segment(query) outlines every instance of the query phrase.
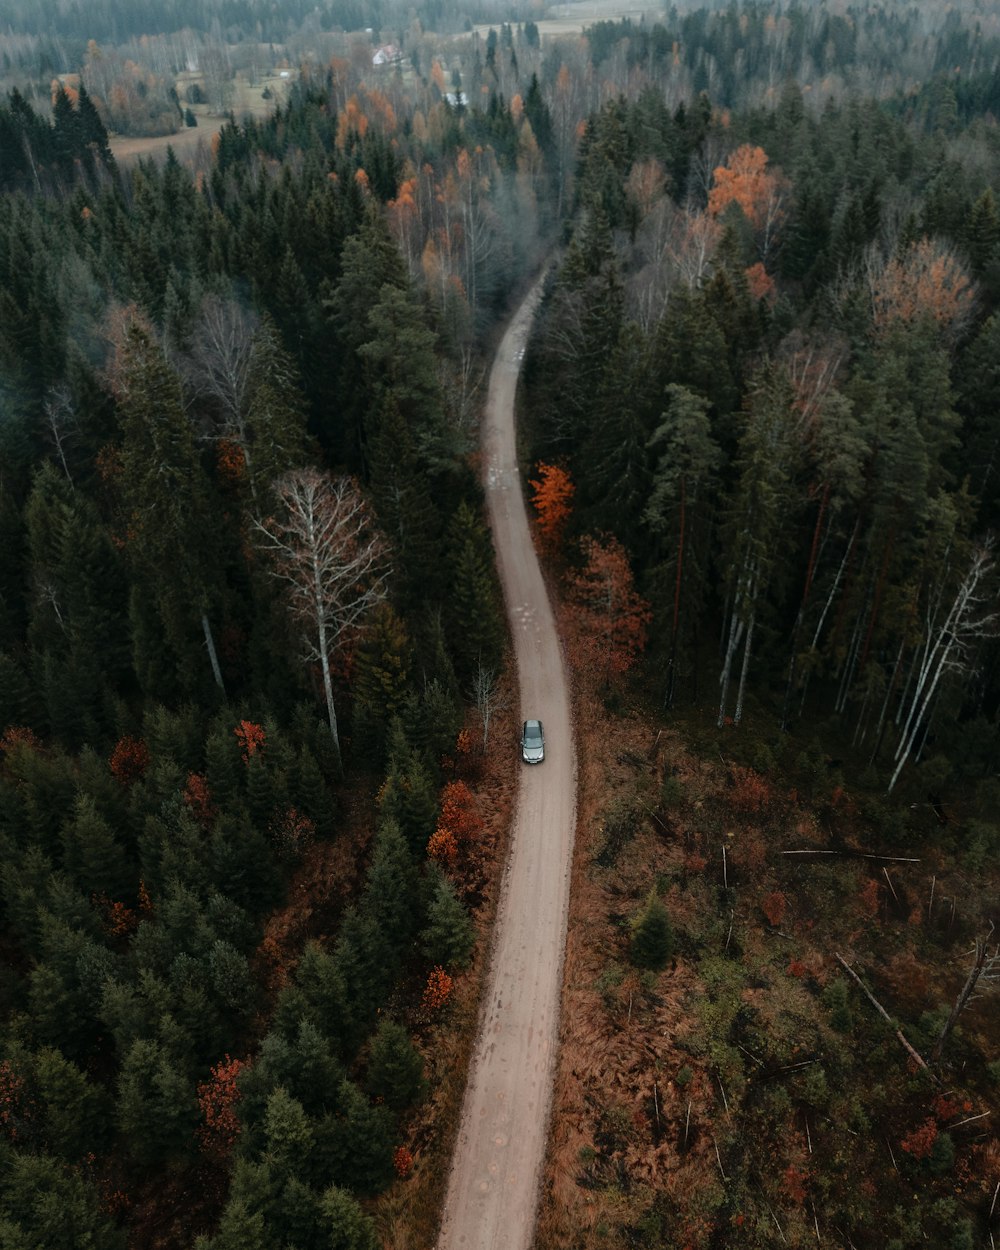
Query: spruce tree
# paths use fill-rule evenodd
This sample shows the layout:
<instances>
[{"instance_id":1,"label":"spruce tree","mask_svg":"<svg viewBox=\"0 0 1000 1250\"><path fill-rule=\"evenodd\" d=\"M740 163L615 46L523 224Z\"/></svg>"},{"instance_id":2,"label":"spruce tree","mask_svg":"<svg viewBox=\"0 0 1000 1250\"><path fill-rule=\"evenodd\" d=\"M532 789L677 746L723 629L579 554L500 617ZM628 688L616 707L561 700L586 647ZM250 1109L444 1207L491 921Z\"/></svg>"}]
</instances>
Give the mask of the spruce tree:
<instances>
[{"instance_id":1,"label":"spruce tree","mask_svg":"<svg viewBox=\"0 0 1000 1250\"><path fill-rule=\"evenodd\" d=\"M372 1042L367 1075L367 1089L377 1099L382 1099L393 1111L400 1112L411 1106L421 1098L426 1087L423 1059L415 1048L406 1029L384 1016Z\"/></svg>"},{"instance_id":2,"label":"spruce tree","mask_svg":"<svg viewBox=\"0 0 1000 1250\"><path fill-rule=\"evenodd\" d=\"M638 967L653 971L662 971L674 952L674 939L667 911L655 894L651 892L643 909L633 921L629 952L630 961Z\"/></svg>"},{"instance_id":3,"label":"spruce tree","mask_svg":"<svg viewBox=\"0 0 1000 1250\"><path fill-rule=\"evenodd\" d=\"M421 949L431 964L457 968L465 967L470 959L475 941L475 930L470 916L458 897L451 882L445 874L438 869L434 871L425 927L421 934Z\"/></svg>"}]
</instances>

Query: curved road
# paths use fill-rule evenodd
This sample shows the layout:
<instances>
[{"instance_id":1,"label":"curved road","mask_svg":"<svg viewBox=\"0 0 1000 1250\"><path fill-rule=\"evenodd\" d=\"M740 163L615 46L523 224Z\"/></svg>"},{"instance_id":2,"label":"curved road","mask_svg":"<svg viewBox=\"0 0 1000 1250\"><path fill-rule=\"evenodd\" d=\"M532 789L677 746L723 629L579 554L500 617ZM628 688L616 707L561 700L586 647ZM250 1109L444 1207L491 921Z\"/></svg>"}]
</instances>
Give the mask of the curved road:
<instances>
[{"instance_id":1,"label":"curved road","mask_svg":"<svg viewBox=\"0 0 1000 1250\"><path fill-rule=\"evenodd\" d=\"M530 1250L538 1205L558 1036L558 1019L575 816L576 767L568 689L557 631L529 531L516 460L514 425L514 399L521 358L542 288L538 282L518 309L503 338L491 374L483 438L485 486L495 549L516 651L522 719L539 718L544 723L546 755L542 765L522 766L508 863L504 872L487 987L444 1208L437 1250Z\"/></svg>"}]
</instances>

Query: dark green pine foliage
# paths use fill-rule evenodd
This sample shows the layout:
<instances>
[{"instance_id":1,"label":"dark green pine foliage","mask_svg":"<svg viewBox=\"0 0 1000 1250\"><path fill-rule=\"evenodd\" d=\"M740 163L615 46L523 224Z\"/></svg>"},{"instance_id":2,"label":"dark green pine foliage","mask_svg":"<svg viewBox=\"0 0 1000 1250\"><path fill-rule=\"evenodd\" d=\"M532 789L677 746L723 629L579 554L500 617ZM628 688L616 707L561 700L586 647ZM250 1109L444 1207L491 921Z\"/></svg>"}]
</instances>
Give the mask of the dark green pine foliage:
<instances>
[{"instance_id":1,"label":"dark green pine foliage","mask_svg":"<svg viewBox=\"0 0 1000 1250\"><path fill-rule=\"evenodd\" d=\"M382 820L392 820L397 824L414 854L422 855L435 826L438 813L438 804L435 783L423 753L412 746L401 721L395 719L390 726L388 749L389 759L387 777L379 796L379 809Z\"/></svg>"},{"instance_id":2,"label":"dark green pine foliage","mask_svg":"<svg viewBox=\"0 0 1000 1250\"><path fill-rule=\"evenodd\" d=\"M120 356L119 409L122 435L120 493L127 549L137 576L153 592L165 639L177 665L181 688L202 694L213 673L205 654L207 642L214 647L209 615L215 605L219 580L219 553L214 550L213 537L218 527L214 525L208 483L197 454L192 428L185 414L179 382L147 330L135 322L127 329ZM142 656L136 656L138 669L142 667ZM146 645L156 645L147 634Z\"/></svg>"},{"instance_id":3,"label":"dark green pine foliage","mask_svg":"<svg viewBox=\"0 0 1000 1250\"><path fill-rule=\"evenodd\" d=\"M445 602L445 616L456 673L464 689L468 686L480 665L495 671L500 663L506 639L501 601L497 586L492 546L488 531L468 503L462 501L452 516L446 536L448 569L450 576L450 592Z\"/></svg>"},{"instance_id":4,"label":"dark green pine foliage","mask_svg":"<svg viewBox=\"0 0 1000 1250\"><path fill-rule=\"evenodd\" d=\"M109 1099L103 1088L90 1080L83 1070L54 1048L42 1048L34 1057L34 1081L44 1108L44 1137L49 1150L69 1163L76 1162L103 1145L108 1137Z\"/></svg>"},{"instance_id":5,"label":"dark green pine foliage","mask_svg":"<svg viewBox=\"0 0 1000 1250\"><path fill-rule=\"evenodd\" d=\"M67 820L63 833L64 865L74 878L83 893L87 895L105 895L112 900L123 901L131 898L138 884L134 869L128 862L123 849L107 822L98 811L90 795L81 794Z\"/></svg>"},{"instance_id":6,"label":"dark green pine foliage","mask_svg":"<svg viewBox=\"0 0 1000 1250\"><path fill-rule=\"evenodd\" d=\"M653 418L646 344L636 325L625 323L608 361L594 405L589 438L577 460L577 525L584 531L614 533L630 551L636 551L639 543L642 511L649 487L650 467L647 446Z\"/></svg>"},{"instance_id":7,"label":"dark green pine foliage","mask_svg":"<svg viewBox=\"0 0 1000 1250\"><path fill-rule=\"evenodd\" d=\"M373 1221L363 1211L351 1195L341 1188L332 1185L325 1191L321 1200L323 1212L328 1225L326 1250L377 1250L380 1243Z\"/></svg>"},{"instance_id":8,"label":"dark green pine foliage","mask_svg":"<svg viewBox=\"0 0 1000 1250\"><path fill-rule=\"evenodd\" d=\"M360 905L373 921L401 963L407 958L420 922L420 883L416 863L398 825L391 820L385 820L379 827Z\"/></svg>"},{"instance_id":9,"label":"dark green pine foliage","mask_svg":"<svg viewBox=\"0 0 1000 1250\"><path fill-rule=\"evenodd\" d=\"M653 971L661 971L673 955L674 939L667 910L655 894L651 892L643 909L633 922L629 950L629 958L637 967Z\"/></svg>"},{"instance_id":10,"label":"dark green pine foliage","mask_svg":"<svg viewBox=\"0 0 1000 1250\"><path fill-rule=\"evenodd\" d=\"M137 1039L123 1058L117 1085L117 1123L130 1152L137 1161L151 1165L182 1160L190 1154L194 1145L193 1134L199 1117L194 1087L167 1051L157 1041Z\"/></svg>"},{"instance_id":11,"label":"dark green pine foliage","mask_svg":"<svg viewBox=\"0 0 1000 1250\"><path fill-rule=\"evenodd\" d=\"M351 1081L345 1080L338 1091L339 1115L325 1118L317 1127L316 1151L319 1175L359 1196L371 1196L386 1188L393 1176L392 1154L395 1141L394 1117L385 1105L376 1105Z\"/></svg>"},{"instance_id":12,"label":"dark green pine foliage","mask_svg":"<svg viewBox=\"0 0 1000 1250\"><path fill-rule=\"evenodd\" d=\"M337 959L314 942L308 942L296 969L293 984L282 991L275 1008L274 1025L286 1038L296 1037L302 1020L307 1020L334 1043L337 1055L343 1059L352 1059L355 1053L354 1031L351 1024L346 982Z\"/></svg>"},{"instance_id":13,"label":"dark green pine foliage","mask_svg":"<svg viewBox=\"0 0 1000 1250\"><path fill-rule=\"evenodd\" d=\"M429 900L427 908L427 923L420 936L422 952L430 963L448 968L463 968L468 964L475 942L475 929L470 915L459 899L451 882L443 872L437 870L431 875Z\"/></svg>"},{"instance_id":14,"label":"dark green pine foliage","mask_svg":"<svg viewBox=\"0 0 1000 1250\"><path fill-rule=\"evenodd\" d=\"M368 618L366 630L357 652L354 685L354 703L352 716L354 744L361 756L380 764L384 761L389 724L393 717L401 715L410 687L413 662L412 646L404 622L387 600L374 607Z\"/></svg>"},{"instance_id":15,"label":"dark green pine foliage","mask_svg":"<svg viewBox=\"0 0 1000 1250\"><path fill-rule=\"evenodd\" d=\"M368 450L369 485L379 526L391 545L397 597L403 609L412 608L437 592L445 576L441 566L440 549L442 522L425 466L421 464L412 431L395 396L386 393L378 403L378 409L369 416L374 430Z\"/></svg>"},{"instance_id":16,"label":"dark green pine foliage","mask_svg":"<svg viewBox=\"0 0 1000 1250\"><path fill-rule=\"evenodd\" d=\"M413 1044L404 1026L383 1016L372 1041L368 1066L366 1084L371 1095L397 1113L404 1111L422 1098L426 1090L423 1060Z\"/></svg>"},{"instance_id":17,"label":"dark green pine foliage","mask_svg":"<svg viewBox=\"0 0 1000 1250\"><path fill-rule=\"evenodd\" d=\"M411 290L390 282L377 289L368 310L366 339L355 350L361 361L366 390L371 399L375 416L393 407L397 409L408 432L417 464L424 472L439 473L449 466L454 451L445 426L442 393L436 365L434 334L428 327ZM364 442L371 443L376 431L366 426Z\"/></svg>"},{"instance_id":18,"label":"dark green pine foliage","mask_svg":"<svg viewBox=\"0 0 1000 1250\"><path fill-rule=\"evenodd\" d=\"M119 560L92 504L49 462L38 473L25 512L31 561L35 576L32 615L28 630L39 687L44 691L50 726L70 746L99 738L106 729L107 700L112 686L125 681L128 671L128 637L121 607L124 600L124 583ZM95 648L100 642L103 661L98 665Z\"/></svg>"},{"instance_id":19,"label":"dark green pine foliage","mask_svg":"<svg viewBox=\"0 0 1000 1250\"><path fill-rule=\"evenodd\" d=\"M356 1051L373 1025L400 968L402 952L393 948L389 935L381 925L378 916L363 905L348 907L342 918L340 931L333 953L334 960L345 989L345 1007L342 1026L349 1052Z\"/></svg>"},{"instance_id":20,"label":"dark green pine foliage","mask_svg":"<svg viewBox=\"0 0 1000 1250\"><path fill-rule=\"evenodd\" d=\"M84 1170L41 1153L19 1151L5 1141L0 1144L0 1170L5 1178L0 1202L0 1226L3 1230L5 1244L12 1250L29 1250L44 1246L46 1250L78 1250L82 1247L100 1247L104 1250L125 1250L125 1234L105 1212L103 1202L96 1186L85 1178Z\"/></svg>"},{"instance_id":21,"label":"dark green pine foliage","mask_svg":"<svg viewBox=\"0 0 1000 1250\"><path fill-rule=\"evenodd\" d=\"M327 426L319 431L321 441L355 474L367 474L369 454L366 416L373 403L373 396L367 384L367 370L358 350L371 338L368 316L374 294L390 285L402 291L409 286L403 259L389 233L385 219L374 204L369 204L358 232L346 239L341 258L341 276L335 287L322 303L336 334L341 364L337 410L326 415Z\"/></svg>"}]
</instances>

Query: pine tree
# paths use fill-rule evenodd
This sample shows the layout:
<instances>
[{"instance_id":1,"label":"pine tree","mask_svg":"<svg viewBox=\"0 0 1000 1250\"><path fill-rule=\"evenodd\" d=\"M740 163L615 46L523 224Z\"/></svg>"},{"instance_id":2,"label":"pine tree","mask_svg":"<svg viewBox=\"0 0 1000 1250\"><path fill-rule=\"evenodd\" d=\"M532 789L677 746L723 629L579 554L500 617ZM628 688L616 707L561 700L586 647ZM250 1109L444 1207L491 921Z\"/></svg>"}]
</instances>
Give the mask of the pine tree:
<instances>
[{"instance_id":1,"label":"pine tree","mask_svg":"<svg viewBox=\"0 0 1000 1250\"><path fill-rule=\"evenodd\" d=\"M119 1127L130 1151L138 1161L148 1164L161 1164L184 1157L193 1145L193 1134L198 1118L198 1110L194 1089L167 1053L154 1040L140 1040L134 1042L123 1058L118 1080L117 1117Z\"/></svg>"},{"instance_id":2,"label":"pine tree","mask_svg":"<svg viewBox=\"0 0 1000 1250\"><path fill-rule=\"evenodd\" d=\"M325 1121L320 1131L319 1150L322 1154L325 1174L337 1184L361 1196L373 1195L385 1188L393 1177L392 1154L394 1135L393 1117L386 1107L374 1105L352 1081L344 1080L337 1099L342 1110L337 1117Z\"/></svg>"},{"instance_id":3,"label":"pine tree","mask_svg":"<svg viewBox=\"0 0 1000 1250\"><path fill-rule=\"evenodd\" d=\"M384 759L388 725L392 718L401 714L409 690L413 660L411 643L404 622L387 601L374 608L356 654L354 690L354 720L355 740L378 760Z\"/></svg>"},{"instance_id":4,"label":"pine tree","mask_svg":"<svg viewBox=\"0 0 1000 1250\"><path fill-rule=\"evenodd\" d=\"M421 948L429 963L447 968L464 968L468 963L475 944L475 928L468 912L459 899L451 882L443 872L435 868L431 880L431 890L428 904L426 925L421 934Z\"/></svg>"},{"instance_id":5,"label":"pine tree","mask_svg":"<svg viewBox=\"0 0 1000 1250\"><path fill-rule=\"evenodd\" d=\"M426 1089L423 1059L415 1048L405 1027L383 1016L371 1045L367 1078L367 1089L376 1099L380 1099L394 1111L401 1112L418 1102Z\"/></svg>"},{"instance_id":6,"label":"pine tree","mask_svg":"<svg viewBox=\"0 0 1000 1250\"><path fill-rule=\"evenodd\" d=\"M479 663L493 669L498 668L506 638L502 609L496 583L491 543L486 529L464 500L456 510L449 524L446 538L450 579L450 590L445 609L457 676L467 686Z\"/></svg>"},{"instance_id":7,"label":"pine tree","mask_svg":"<svg viewBox=\"0 0 1000 1250\"><path fill-rule=\"evenodd\" d=\"M417 866L398 824L391 820L383 820L379 827L360 905L370 914L392 948L402 959L412 943L418 921L417 909L419 884Z\"/></svg>"},{"instance_id":8,"label":"pine tree","mask_svg":"<svg viewBox=\"0 0 1000 1250\"><path fill-rule=\"evenodd\" d=\"M68 1162L75 1162L97 1147L106 1136L107 1108L103 1091L92 1083L80 1068L55 1049L43 1048L35 1055L34 1076L40 1098L44 1105L45 1137L50 1150Z\"/></svg>"},{"instance_id":9,"label":"pine tree","mask_svg":"<svg viewBox=\"0 0 1000 1250\"><path fill-rule=\"evenodd\" d=\"M378 1250L379 1240L374 1223L361 1209L353 1197L343 1189L331 1185L324 1193L321 1202L328 1229L326 1247L330 1250Z\"/></svg>"},{"instance_id":10,"label":"pine tree","mask_svg":"<svg viewBox=\"0 0 1000 1250\"><path fill-rule=\"evenodd\" d=\"M301 1104L282 1087L277 1087L268 1099L265 1110L263 1125L266 1159L278 1177L300 1176L308 1166L308 1157L314 1146L314 1134L308 1117Z\"/></svg>"},{"instance_id":11,"label":"pine tree","mask_svg":"<svg viewBox=\"0 0 1000 1250\"><path fill-rule=\"evenodd\" d=\"M652 891L643 909L633 921L629 954L632 963L641 968L660 972L672 956L674 948L674 938L666 909Z\"/></svg>"},{"instance_id":12,"label":"pine tree","mask_svg":"<svg viewBox=\"0 0 1000 1250\"><path fill-rule=\"evenodd\" d=\"M146 329L135 321L127 327L116 367L117 387L122 434L120 487L128 549L141 576L156 589L159 609L166 631L190 689L204 689L204 661L191 644L190 624L200 625L217 686L223 687L209 617L219 576L210 538L214 532L207 483L196 452L192 430L184 412L179 380Z\"/></svg>"}]
</instances>

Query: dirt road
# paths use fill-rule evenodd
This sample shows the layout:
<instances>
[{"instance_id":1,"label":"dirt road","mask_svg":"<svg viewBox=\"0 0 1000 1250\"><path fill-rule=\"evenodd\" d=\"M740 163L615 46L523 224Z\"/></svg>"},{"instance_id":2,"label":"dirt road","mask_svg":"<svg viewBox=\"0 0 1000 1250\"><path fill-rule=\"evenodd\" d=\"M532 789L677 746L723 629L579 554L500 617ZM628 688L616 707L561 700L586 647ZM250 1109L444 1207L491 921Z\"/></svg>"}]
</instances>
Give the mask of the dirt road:
<instances>
[{"instance_id":1,"label":"dirt road","mask_svg":"<svg viewBox=\"0 0 1000 1250\"><path fill-rule=\"evenodd\" d=\"M545 762L522 766L509 858L503 881L484 1005L446 1198L438 1250L530 1250L538 1202L558 1033L558 1018L575 814L576 767L568 690L558 636L528 528L516 462L513 407L520 361L540 292L540 283L519 307L502 341L491 374L483 441L487 502L516 653L522 718L540 718L545 726Z\"/></svg>"}]
</instances>

